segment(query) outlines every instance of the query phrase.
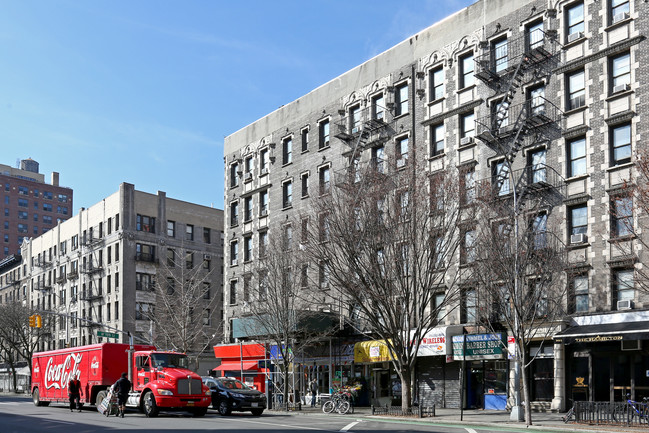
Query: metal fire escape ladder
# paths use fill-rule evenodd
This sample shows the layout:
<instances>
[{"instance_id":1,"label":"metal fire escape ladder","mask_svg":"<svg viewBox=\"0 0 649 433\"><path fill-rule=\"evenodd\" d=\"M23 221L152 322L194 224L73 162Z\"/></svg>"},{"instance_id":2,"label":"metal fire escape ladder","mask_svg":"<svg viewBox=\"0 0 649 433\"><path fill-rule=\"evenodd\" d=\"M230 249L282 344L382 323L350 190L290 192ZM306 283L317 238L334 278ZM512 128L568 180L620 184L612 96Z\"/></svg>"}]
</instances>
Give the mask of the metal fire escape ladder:
<instances>
[{"instance_id":1,"label":"metal fire escape ladder","mask_svg":"<svg viewBox=\"0 0 649 433\"><path fill-rule=\"evenodd\" d=\"M529 60L527 56L522 56L509 82L503 98L495 114L496 118L495 127L496 130L491 132L498 132L502 124L503 120L507 118L508 111L515 94L522 84L524 73L529 63Z\"/></svg>"}]
</instances>

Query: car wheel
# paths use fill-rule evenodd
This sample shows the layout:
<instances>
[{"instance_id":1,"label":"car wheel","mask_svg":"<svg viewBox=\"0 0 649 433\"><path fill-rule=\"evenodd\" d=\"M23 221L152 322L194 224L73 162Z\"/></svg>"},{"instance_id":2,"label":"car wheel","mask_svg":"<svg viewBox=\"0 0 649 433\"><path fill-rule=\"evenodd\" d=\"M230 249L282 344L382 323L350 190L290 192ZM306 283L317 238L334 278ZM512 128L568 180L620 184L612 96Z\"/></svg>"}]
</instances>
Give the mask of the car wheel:
<instances>
[{"instance_id":1,"label":"car wheel","mask_svg":"<svg viewBox=\"0 0 649 433\"><path fill-rule=\"evenodd\" d=\"M155 398L152 392L148 391L143 397L143 401L142 405L145 415L150 418L157 417L159 410L156 403Z\"/></svg>"},{"instance_id":2,"label":"car wheel","mask_svg":"<svg viewBox=\"0 0 649 433\"><path fill-rule=\"evenodd\" d=\"M264 410L265 409L252 409L251 411L253 416L261 416Z\"/></svg>"},{"instance_id":3,"label":"car wheel","mask_svg":"<svg viewBox=\"0 0 649 433\"><path fill-rule=\"evenodd\" d=\"M230 415L231 411L229 404L226 400L221 400L219 403L218 407L218 411L220 415L225 416Z\"/></svg>"},{"instance_id":4,"label":"car wheel","mask_svg":"<svg viewBox=\"0 0 649 433\"><path fill-rule=\"evenodd\" d=\"M95 405L99 405L105 398L107 396L107 392L104 390L100 391L99 391L96 397L95 404Z\"/></svg>"}]
</instances>

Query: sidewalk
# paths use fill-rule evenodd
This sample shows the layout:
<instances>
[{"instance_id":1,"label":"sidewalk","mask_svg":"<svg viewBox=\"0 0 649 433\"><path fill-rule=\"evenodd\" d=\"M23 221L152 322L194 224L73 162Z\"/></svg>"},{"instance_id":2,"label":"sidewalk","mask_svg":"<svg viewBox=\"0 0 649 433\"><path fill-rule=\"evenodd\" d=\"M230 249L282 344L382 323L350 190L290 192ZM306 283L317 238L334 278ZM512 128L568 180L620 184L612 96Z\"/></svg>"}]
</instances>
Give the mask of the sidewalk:
<instances>
[{"instance_id":1,"label":"sidewalk","mask_svg":"<svg viewBox=\"0 0 649 433\"><path fill-rule=\"evenodd\" d=\"M330 416L340 416L375 419L396 420L430 424L455 424L479 426L506 427L514 427L525 428L525 422L510 421L510 413L506 411L464 410L462 418L459 409L436 409L436 416L423 418L411 417L381 416L372 416L370 407L357 407L353 414L341 415L334 414ZM563 413L545 412L532 412L532 419L533 425L527 428L532 430L549 431L562 431L595 433L600 432L607 433L647 431L647 427L631 427L625 426L576 424L572 422L566 424L562 420ZM289 412L296 415L323 414L320 407L302 406L302 410ZM267 413L279 413L273 411Z\"/></svg>"}]
</instances>

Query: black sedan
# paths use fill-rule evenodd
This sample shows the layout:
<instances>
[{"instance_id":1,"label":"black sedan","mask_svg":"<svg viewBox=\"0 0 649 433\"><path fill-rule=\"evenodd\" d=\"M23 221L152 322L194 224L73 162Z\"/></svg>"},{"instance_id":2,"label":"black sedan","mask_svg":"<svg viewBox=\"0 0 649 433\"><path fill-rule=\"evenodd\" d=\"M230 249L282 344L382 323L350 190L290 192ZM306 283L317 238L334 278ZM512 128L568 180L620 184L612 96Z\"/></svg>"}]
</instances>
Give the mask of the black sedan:
<instances>
[{"instance_id":1,"label":"black sedan","mask_svg":"<svg viewBox=\"0 0 649 433\"><path fill-rule=\"evenodd\" d=\"M251 411L254 416L260 416L266 407L266 396L259 391L249 387L238 380L232 378L224 377L217 378L211 377L203 377L203 383L210 388L212 399L212 407L217 410L221 415L225 416L229 415L232 411Z\"/></svg>"}]
</instances>

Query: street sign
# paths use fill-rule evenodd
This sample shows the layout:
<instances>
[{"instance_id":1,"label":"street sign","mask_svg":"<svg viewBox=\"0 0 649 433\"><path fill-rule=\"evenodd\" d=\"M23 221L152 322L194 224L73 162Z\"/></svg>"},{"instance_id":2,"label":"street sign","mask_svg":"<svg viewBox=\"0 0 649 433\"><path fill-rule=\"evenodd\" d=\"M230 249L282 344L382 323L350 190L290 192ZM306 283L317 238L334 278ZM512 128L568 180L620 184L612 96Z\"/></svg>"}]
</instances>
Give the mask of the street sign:
<instances>
[{"instance_id":1,"label":"street sign","mask_svg":"<svg viewBox=\"0 0 649 433\"><path fill-rule=\"evenodd\" d=\"M97 334L98 337L115 338L115 339L119 338L119 334L115 333L106 332L102 331L98 331Z\"/></svg>"}]
</instances>

